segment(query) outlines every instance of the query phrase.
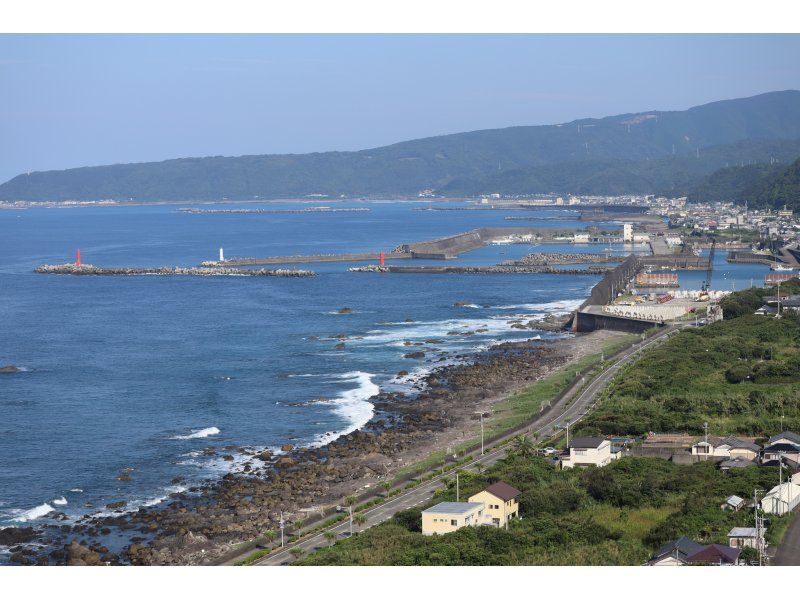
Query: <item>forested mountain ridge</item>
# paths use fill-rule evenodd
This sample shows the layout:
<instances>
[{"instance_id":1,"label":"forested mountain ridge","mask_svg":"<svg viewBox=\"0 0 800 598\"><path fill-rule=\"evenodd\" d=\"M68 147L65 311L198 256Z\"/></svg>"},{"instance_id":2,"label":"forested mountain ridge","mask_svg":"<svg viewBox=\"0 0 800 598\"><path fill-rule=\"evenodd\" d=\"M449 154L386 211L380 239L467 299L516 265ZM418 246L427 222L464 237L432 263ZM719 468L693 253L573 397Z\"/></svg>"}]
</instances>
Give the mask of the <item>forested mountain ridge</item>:
<instances>
[{"instance_id":1,"label":"forested mountain ridge","mask_svg":"<svg viewBox=\"0 0 800 598\"><path fill-rule=\"evenodd\" d=\"M650 111L553 125L512 127L424 138L362 151L230 157L184 158L157 162L88 167L19 175L0 186L0 200L135 199L139 200L238 199L300 197L312 194L341 195L410 195L428 187L449 194L473 195L485 192L518 193L561 192L604 193L649 192L672 188L709 173L729 162L770 160L771 144L795 146L800 138L800 91L790 90L707 104L682 111ZM725 147L723 162L710 160L709 149ZM757 157L746 158L754 146L760 148Z\"/></svg>"}]
</instances>

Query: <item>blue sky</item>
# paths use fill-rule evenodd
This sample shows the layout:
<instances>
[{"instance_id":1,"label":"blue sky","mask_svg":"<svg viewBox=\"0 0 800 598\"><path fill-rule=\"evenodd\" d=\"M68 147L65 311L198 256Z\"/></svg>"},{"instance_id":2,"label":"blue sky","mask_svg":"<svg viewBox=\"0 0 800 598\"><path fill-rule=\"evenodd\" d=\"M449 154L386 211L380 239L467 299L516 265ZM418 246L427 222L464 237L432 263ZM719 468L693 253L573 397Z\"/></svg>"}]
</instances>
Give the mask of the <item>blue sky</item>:
<instances>
[{"instance_id":1,"label":"blue sky","mask_svg":"<svg viewBox=\"0 0 800 598\"><path fill-rule=\"evenodd\" d=\"M486 128L563 122L577 118L658 109L683 109L706 102L784 89L800 89L800 35L619 36L601 35L442 35L376 36L315 35L229 36L0 35L0 181L26 171L193 156L281 153L361 149L419 137Z\"/></svg>"}]
</instances>

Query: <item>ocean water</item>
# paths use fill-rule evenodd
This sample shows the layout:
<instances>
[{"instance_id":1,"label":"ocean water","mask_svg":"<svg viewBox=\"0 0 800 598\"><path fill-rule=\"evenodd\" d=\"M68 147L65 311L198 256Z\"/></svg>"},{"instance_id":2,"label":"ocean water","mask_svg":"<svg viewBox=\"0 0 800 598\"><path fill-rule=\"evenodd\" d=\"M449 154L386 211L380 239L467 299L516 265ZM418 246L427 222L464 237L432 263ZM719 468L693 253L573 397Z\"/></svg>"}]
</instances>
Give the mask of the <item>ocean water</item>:
<instances>
[{"instance_id":1,"label":"ocean water","mask_svg":"<svg viewBox=\"0 0 800 598\"><path fill-rule=\"evenodd\" d=\"M221 245L227 257L375 251L486 226L548 226L568 228L581 223L546 218L578 214L564 210L538 210L539 222L508 222L503 219L514 212L468 211L419 211L420 203L353 203L371 211L321 214L187 214L167 205L105 208L0 210L0 365L14 364L25 371L0 377L0 526L34 524L55 509L73 518L89 513L102 513L107 502L126 500L129 508L153 504L197 479L223 475L233 464L202 453L207 447L305 445L323 444L368 422L374 410L368 399L382 390L408 390L427 370L505 339L528 338L538 333L511 329L508 321L515 317L536 318L575 309L599 278L595 276L514 275L451 275L347 273L347 263L303 265L319 273L315 278L77 277L33 274L38 264L71 262L78 247L84 262L100 266L193 265L216 256ZM451 264L493 264L534 251L597 251L592 247L511 245L487 247L465 255ZM750 266L735 275L744 280L753 272L763 280L763 268ZM406 359L404 353L425 349L425 360ZM442 344L410 347L403 343L439 339ZM478 331L473 336L451 336L448 331ZM341 307L352 307L352 315L337 314ZM339 334L349 337L338 350ZM399 370L409 370L410 376L397 378ZM126 471L131 481L116 479ZM297 208L295 203L270 207ZM541 332L542 339L559 335Z\"/></svg>"}]
</instances>

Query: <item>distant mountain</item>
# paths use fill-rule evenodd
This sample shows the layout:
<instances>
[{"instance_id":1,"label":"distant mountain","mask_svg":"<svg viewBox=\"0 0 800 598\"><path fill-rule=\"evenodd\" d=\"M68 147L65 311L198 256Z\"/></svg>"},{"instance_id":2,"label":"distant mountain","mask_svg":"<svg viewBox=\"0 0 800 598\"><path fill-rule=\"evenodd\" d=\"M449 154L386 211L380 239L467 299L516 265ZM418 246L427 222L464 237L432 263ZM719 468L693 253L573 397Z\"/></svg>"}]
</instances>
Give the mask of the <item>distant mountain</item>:
<instances>
[{"instance_id":1,"label":"distant mountain","mask_svg":"<svg viewBox=\"0 0 800 598\"><path fill-rule=\"evenodd\" d=\"M442 187L440 191L449 196L482 194L496 192L510 194L543 193L554 191L561 193L613 195L631 193L645 194L654 193L670 196L683 196L695 192L702 194L707 189L701 189L709 175L734 163L755 164L759 168L776 160L784 166L800 155L800 140L764 140L755 139L704 148L699 151L636 161L628 160L587 161L549 164L478 176L457 178ZM739 172L731 167L726 170Z\"/></svg>"},{"instance_id":2,"label":"distant mountain","mask_svg":"<svg viewBox=\"0 0 800 598\"><path fill-rule=\"evenodd\" d=\"M153 163L111 165L24 174L0 185L0 200L135 199L139 200L236 199L299 197L312 194L345 195L409 195L428 188L470 196L482 192L597 192L638 192L674 188L732 162L769 160L770 143L787 141L792 148L800 136L800 92L791 90L717 102L681 111L653 111L543 126L525 126L469 132L415 140L363 151L231 157L184 158ZM755 145L761 148L757 158L745 158ZM725 156L723 163L713 157L715 152Z\"/></svg>"}]
</instances>

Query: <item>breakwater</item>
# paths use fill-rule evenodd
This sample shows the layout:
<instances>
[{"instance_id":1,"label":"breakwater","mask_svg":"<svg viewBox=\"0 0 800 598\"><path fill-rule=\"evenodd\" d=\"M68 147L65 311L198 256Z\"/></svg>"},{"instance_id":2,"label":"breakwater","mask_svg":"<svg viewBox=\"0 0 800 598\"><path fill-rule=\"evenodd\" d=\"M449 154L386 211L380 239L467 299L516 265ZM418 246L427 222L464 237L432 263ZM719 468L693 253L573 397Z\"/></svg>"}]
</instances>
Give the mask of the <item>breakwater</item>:
<instances>
[{"instance_id":1,"label":"breakwater","mask_svg":"<svg viewBox=\"0 0 800 598\"><path fill-rule=\"evenodd\" d=\"M110 268L96 267L88 264L79 266L72 264L51 265L46 264L35 268L34 272L44 274L76 275L83 276L141 276L145 275L156 276L261 276L284 277L310 277L315 275L314 271L291 269L246 269L224 268L184 267L154 267L150 268L132 267L115 267Z\"/></svg>"},{"instance_id":2,"label":"breakwater","mask_svg":"<svg viewBox=\"0 0 800 598\"><path fill-rule=\"evenodd\" d=\"M612 267L596 266L579 269L556 268L549 266L522 266L508 265L486 266L388 266L369 265L365 266L349 268L349 272L371 272L404 273L447 274L538 274L542 273L568 275L598 275L606 273Z\"/></svg>"},{"instance_id":3,"label":"breakwater","mask_svg":"<svg viewBox=\"0 0 800 598\"><path fill-rule=\"evenodd\" d=\"M255 258L231 258L224 261L205 261L200 264L201 267L211 268L278 264L301 263L355 262L364 261L379 261L380 253L350 253L348 254L330 254L308 255L278 256ZM385 260L409 259L413 257L410 253L392 252L387 252L383 254Z\"/></svg>"},{"instance_id":4,"label":"breakwater","mask_svg":"<svg viewBox=\"0 0 800 598\"><path fill-rule=\"evenodd\" d=\"M501 263L500 265L505 266L509 265L518 266L539 266L562 265L579 264L620 262L619 257L610 256L604 253L531 253L517 260L509 260Z\"/></svg>"},{"instance_id":5,"label":"breakwater","mask_svg":"<svg viewBox=\"0 0 800 598\"><path fill-rule=\"evenodd\" d=\"M366 212L370 212L370 208L365 207L355 208L308 207L310 208L285 209L262 209L258 208L224 209L179 208L177 212L196 214L295 214L318 213Z\"/></svg>"}]
</instances>

